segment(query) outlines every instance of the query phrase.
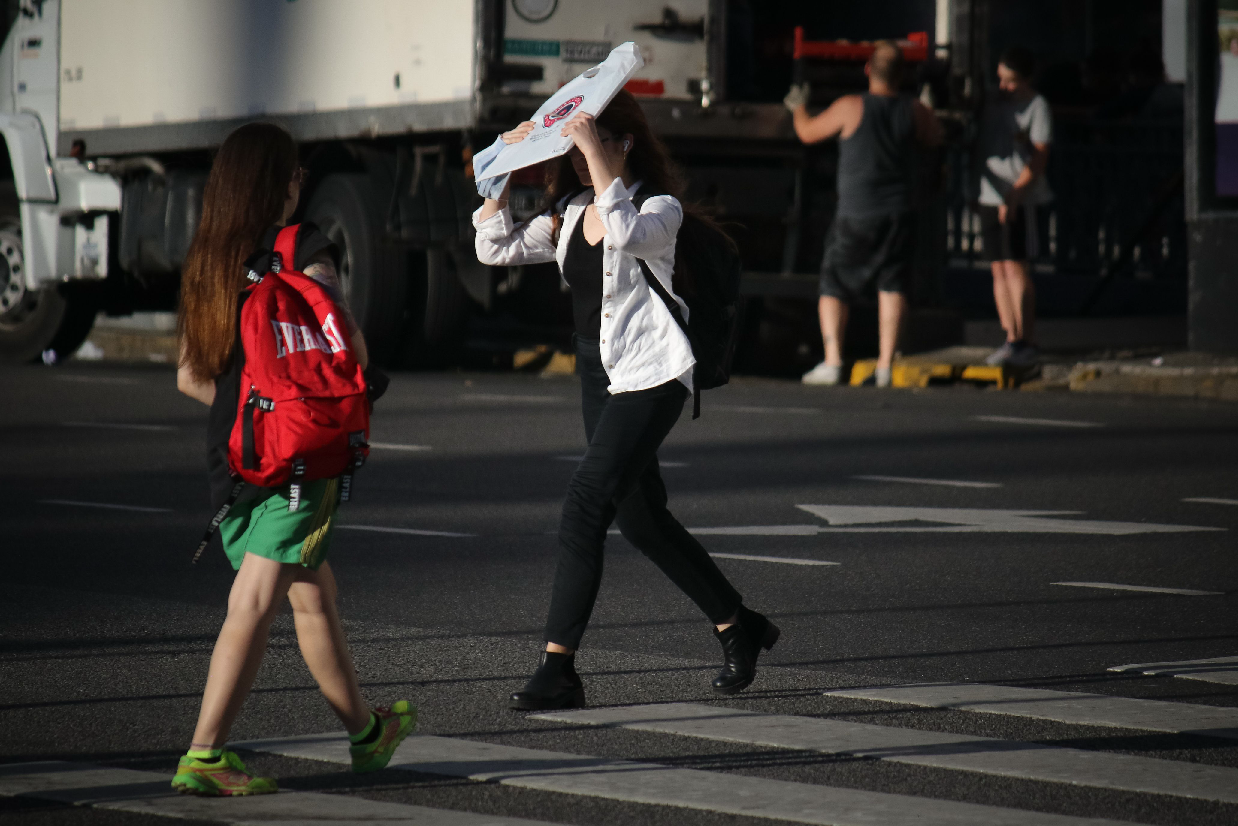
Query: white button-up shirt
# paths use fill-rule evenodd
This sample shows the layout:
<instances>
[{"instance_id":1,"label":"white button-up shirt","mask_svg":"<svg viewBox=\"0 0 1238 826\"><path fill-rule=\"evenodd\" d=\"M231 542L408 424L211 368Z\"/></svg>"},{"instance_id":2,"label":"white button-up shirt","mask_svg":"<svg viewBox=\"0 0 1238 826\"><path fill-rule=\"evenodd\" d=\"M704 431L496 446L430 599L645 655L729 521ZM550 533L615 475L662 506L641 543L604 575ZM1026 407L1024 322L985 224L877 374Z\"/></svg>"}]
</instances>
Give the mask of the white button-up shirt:
<instances>
[{"instance_id":1,"label":"white button-up shirt","mask_svg":"<svg viewBox=\"0 0 1238 826\"><path fill-rule=\"evenodd\" d=\"M650 196L638 211L631 199L642 184L638 182L628 189L619 178L598 197L590 187L567 203L557 245L553 238L553 217L548 211L517 227L506 207L482 222L479 209L473 214L476 254L481 263L498 266L558 262L561 272L570 239L588 204L594 203L606 232L603 242L603 300L600 333L600 354L610 382L610 394L653 388L677 378L692 390L692 372L695 362L689 341L660 297L651 289L637 259L641 258L679 305L684 319L688 318L688 306L672 289L676 236L682 222L682 207L676 198L664 195Z\"/></svg>"}]
</instances>

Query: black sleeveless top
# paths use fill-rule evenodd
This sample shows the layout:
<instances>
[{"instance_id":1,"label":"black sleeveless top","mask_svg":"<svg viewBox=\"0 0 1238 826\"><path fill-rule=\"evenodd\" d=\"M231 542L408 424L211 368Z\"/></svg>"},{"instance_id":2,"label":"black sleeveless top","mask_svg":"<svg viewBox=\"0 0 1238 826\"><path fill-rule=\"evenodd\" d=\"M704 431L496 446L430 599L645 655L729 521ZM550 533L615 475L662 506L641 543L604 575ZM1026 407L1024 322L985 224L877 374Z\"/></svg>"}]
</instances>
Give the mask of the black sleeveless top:
<instances>
[{"instance_id":1,"label":"black sleeveless top","mask_svg":"<svg viewBox=\"0 0 1238 826\"><path fill-rule=\"evenodd\" d=\"M603 274L603 239L591 246L584 237L584 216L582 212L570 237L564 260L563 276L571 289L576 332L580 337L595 340L600 338Z\"/></svg>"},{"instance_id":2,"label":"black sleeveless top","mask_svg":"<svg viewBox=\"0 0 1238 826\"><path fill-rule=\"evenodd\" d=\"M862 97L864 106L861 122L853 136L839 141L837 189L838 199L837 214L852 217L865 217L903 213L911 208L910 198L916 155L914 133L913 98L903 95L890 97L865 93Z\"/></svg>"}]
</instances>

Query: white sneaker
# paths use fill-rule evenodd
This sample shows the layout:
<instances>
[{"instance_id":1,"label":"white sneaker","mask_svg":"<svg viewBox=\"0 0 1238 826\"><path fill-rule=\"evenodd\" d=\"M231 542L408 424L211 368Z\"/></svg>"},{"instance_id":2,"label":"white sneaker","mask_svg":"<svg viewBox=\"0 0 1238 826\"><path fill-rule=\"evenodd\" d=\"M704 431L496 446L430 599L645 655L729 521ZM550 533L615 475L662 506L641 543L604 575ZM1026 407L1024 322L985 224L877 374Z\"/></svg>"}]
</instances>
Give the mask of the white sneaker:
<instances>
[{"instance_id":1,"label":"white sneaker","mask_svg":"<svg viewBox=\"0 0 1238 826\"><path fill-rule=\"evenodd\" d=\"M832 365L822 362L802 376L802 383L809 385L822 385L831 386L840 384L842 372L842 365Z\"/></svg>"},{"instance_id":2,"label":"white sneaker","mask_svg":"<svg viewBox=\"0 0 1238 826\"><path fill-rule=\"evenodd\" d=\"M1014 354L1014 347L1013 342L1005 341L1002 346L985 358L985 364L992 366L997 366L1005 363Z\"/></svg>"},{"instance_id":3,"label":"white sneaker","mask_svg":"<svg viewBox=\"0 0 1238 826\"><path fill-rule=\"evenodd\" d=\"M874 373L875 381L875 386L879 388L887 388L892 386L892 368L876 368Z\"/></svg>"}]
</instances>

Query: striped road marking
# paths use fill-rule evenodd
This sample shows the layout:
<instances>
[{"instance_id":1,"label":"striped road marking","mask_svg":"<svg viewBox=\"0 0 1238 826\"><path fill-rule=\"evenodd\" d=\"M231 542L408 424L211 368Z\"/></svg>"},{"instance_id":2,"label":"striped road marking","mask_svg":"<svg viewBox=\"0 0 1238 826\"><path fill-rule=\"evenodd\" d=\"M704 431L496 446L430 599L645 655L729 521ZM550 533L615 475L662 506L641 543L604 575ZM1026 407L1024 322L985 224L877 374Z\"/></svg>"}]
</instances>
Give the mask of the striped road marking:
<instances>
[{"instance_id":1,"label":"striped road marking","mask_svg":"<svg viewBox=\"0 0 1238 826\"><path fill-rule=\"evenodd\" d=\"M689 466L687 462L662 460L658 459L659 468L680 468ZM585 458L583 455L561 455L553 457L554 461L574 462L579 463Z\"/></svg>"},{"instance_id":2,"label":"striped road marking","mask_svg":"<svg viewBox=\"0 0 1238 826\"><path fill-rule=\"evenodd\" d=\"M157 425L132 423L98 422L66 421L60 424L65 427L129 430L152 432L160 432L177 431L177 427L169 425Z\"/></svg>"},{"instance_id":3,"label":"striped road marking","mask_svg":"<svg viewBox=\"0 0 1238 826\"><path fill-rule=\"evenodd\" d=\"M408 738L398 749L388 768L502 783L511 786L592 797L831 826L1038 826L1097 826L1113 822L968 803L800 783L584 755L537 750L452 738L417 735ZM345 735L335 733L238 743L235 747L299 758L349 764L348 740Z\"/></svg>"},{"instance_id":4,"label":"striped road marking","mask_svg":"<svg viewBox=\"0 0 1238 826\"><path fill-rule=\"evenodd\" d=\"M795 506L825 521L829 526L809 524L716 527L690 527L689 532L700 535L767 536L810 536L835 533L1048 533L1118 535L1226 530L1213 527L1132 522L1052 518L1057 516L1078 514L1076 511L1035 511L992 509L799 504Z\"/></svg>"},{"instance_id":5,"label":"striped road marking","mask_svg":"<svg viewBox=\"0 0 1238 826\"><path fill-rule=\"evenodd\" d=\"M338 524L334 527L341 529L419 536L443 537L460 538L475 537L477 534L416 529L346 524Z\"/></svg>"},{"instance_id":6,"label":"striped road marking","mask_svg":"<svg viewBox=\"0 0 1238 826\"><path fill-rule=\"evenodd\" d=\"M866 481L914 484L944 486L967 488L999 488L1003 486L999 483L956 480L951 480L905 477L877 475L858 475L851 478Z\"/></svg>"},{"instance_id":7,"label":"striped road marking","mask_svg":"<svg viewBox=\"0 0 1238 826\"><path fill-rule=\"evenodd\" d=\"M1238 803L1238 769L1041 745L1031 743L815 718L764 714L715 706L676 703L542 713L535 718L578 724L599 725L771 747L850 755L910 764L1093 787Z\"/></svg>"},{"instance_id":8,"label":"striped road marking","mask_svg":"<svg viewBox=\"0 0 1238 826\"><path fill-rule=\"evenodd\" d=\"M1203 497L1182 498L1182 502L1195 503L1212 504L1238 506L1238 500L1234 499Z\"/></svg>"},{"instance_id":9,"label":"striped road marking","mask_svg":"<svg viewBox=\"0 0 1238 826\"><path fill-rule=\"evenodd\" d=\"M147 507L108 503L89 502L72 500L56 499L39 500L39 504L45 504L93 508L152 513L164 513L171 512L170 508Z\"/></svg>"},{"instance_id":10,"label":"striped road marking","mask_svg":"<svg viewBox=\"0 0 1238 826\"><path fill-rule=\"evenodd\" d=\"M917 706L1011 715L1074 724L1196 734L1238 740L1238 708L1206 706L1193 704L986 684L960 683L939 683L832 690L823 695L905 704Z\"/></svg>"},{"instance_id":11,"label":"striped road marking","mask_svg":"<svg viewBox=\"0 0 1238 826\"><path fill-rule=\"evenodd\" d=\"M974 420L987 422L1075 428L1093 428L1104 427L1104 423L1081 421L1061 420L993 415L979 415L970 417Z\"/></svg>"},{"instance_id":12,"label":"striped road marking","mask_svg":"<svg viewBox=\"0 0 1238 826\"><path fill-rule=\"evenodd\" d=\"M84 375L61 374L53 377L55 380L64 382L102 384L123 385L137 385L147 383L137 378L115 377Z\"/></svg>"},{"instance_id":13,"label":"striped road marking","mask_svg":"<svg viewBox=\"0 0 1238 826\"><path fill-rule=\"evenodd\" d=\"M553 403L567 401L565 397L541 395L482 393L466 393L459 396L460 401L492 402L535 403Z\"/></svg>"},{"instance_id":14,"label":"striped road marking","mask_svg":"<svg viewBox=\"0 0 1238 826\"><path fill-rule=\"evenodd\" d=\"M130 813L233 824L277 823L292 824L379 824L415 826L551 826L545 822L424 807L370 800L359 796L286 791L276 794L219 798L208 798L179 795L170 788L171 772L149 772L56 761L0 765L0 795L17 796Z\"/></svg>"},{"instance_id":15,"label":"striped road marking","mask_svg":"<svg viewBox=\"0 0 1238 826\"><path fill-rule=\"evenodd\" d=\"M1158 675L1238 686L1238 657L1221 657L1216 658L1156 663L1133 664L1113 666L1107 670L1114 672L1135 672L1154 676Z\"/></svg>"},{"instance_id":16,"label":"striped road marking","mask_svg":"<svg viewBox=\"0 0 1238 826\"><path fill-rule=\"evenodd\" d=\"M707 407L712 411L747 413L781 413L803 415L809 415L818 414L824 412L819 408L797 407L765 406L718 404L711 404Z\"/></svg>"},{"instance_id":17,"label":"striped road marking","mask_svg":"<svg viewBox=\"0 0 1238 826\"><path fill-rule=\"evenodd\" d=\"M426 445L419 445L403 444L383 442L370 442L368 447L387 450L408 451L413 451L417 452L426 451L430 451L432 448Z\"/></svg>"},{"instance_id":18,"label":"striped road marking","mask_svg":"<svg viewBox=\"0 0 1238 826\"><path fill-rule=\"evenodd\" d=\"M1114 583L1065 581L1050 583L1054 585L1110 590L1166 594L1188 596L1204 596L1223 595L1224 592L1209 591L1162 587L1131 585Z\"/></svg>"},{"instance_id":19,"label":"striped road marking","mask_svg":"<svg viewBox=\"0 0 1238 826\"><path fill-rule=\"evenodd\" d=\"M836 566L841 564L837 562L770 556L714 552L710 552L711 557L727 559L777 563L805 566Z\"/></svg>"}]
</instances>

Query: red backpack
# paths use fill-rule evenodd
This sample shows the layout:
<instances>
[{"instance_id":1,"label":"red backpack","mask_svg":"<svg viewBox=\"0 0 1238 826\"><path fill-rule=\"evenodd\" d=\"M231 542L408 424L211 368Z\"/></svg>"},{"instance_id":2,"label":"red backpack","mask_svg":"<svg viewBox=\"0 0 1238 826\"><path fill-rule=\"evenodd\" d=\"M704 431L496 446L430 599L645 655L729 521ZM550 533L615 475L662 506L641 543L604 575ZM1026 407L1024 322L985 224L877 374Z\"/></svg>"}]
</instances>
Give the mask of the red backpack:
<instances>
[{"instance_id":1,"label":"red backpack","mask_svg":"<svg viewBox=\"0 0 1238 826\"><path fill-rule=\"evenodd\" d=\"M362 370L351 349L342 311L319 282L292 268L299 224L280 230L271 256L255 255L246 266L255 267L263 257L271 262L265 275L249 270L252 286L240 312L239 337L244 356L237 413L228 444L228 464L236 482L227 502L216 514L194 558L195 562L246 484L274 488L290 482L289 510L299 510L302 482L342 476L340 501L349 500L353 473L368 457L370 403Z\"/></svg>"}]
</instances>

